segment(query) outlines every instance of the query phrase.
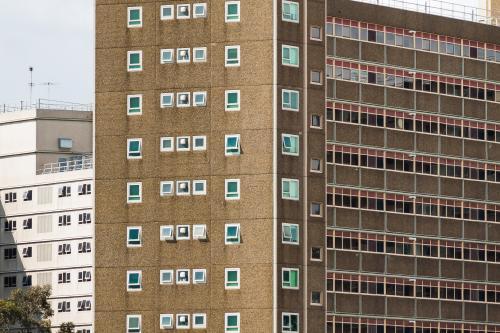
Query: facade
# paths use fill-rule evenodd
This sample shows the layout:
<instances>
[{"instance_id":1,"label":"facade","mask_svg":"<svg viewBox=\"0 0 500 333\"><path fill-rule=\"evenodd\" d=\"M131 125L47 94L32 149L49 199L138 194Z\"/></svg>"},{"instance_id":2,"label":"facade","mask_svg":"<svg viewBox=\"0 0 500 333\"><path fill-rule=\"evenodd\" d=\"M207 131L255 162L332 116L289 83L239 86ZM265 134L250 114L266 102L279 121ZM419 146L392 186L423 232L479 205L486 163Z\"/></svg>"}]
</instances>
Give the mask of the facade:
<instances>
[{"instance_id":1,"label":"facade","mask_svg":"<svg viewBox=\"0 0 500 333\"><path fill-rule=\"evenodd\" d=\"M55 315L50 319L55 329L63 322L73 322L77 333L92 333L93 313L93 211L92 112L42 109L35 108L8 112L0 112L0 253L0 298L7 298L13 289L38 285L52 285L52 294L50 301Z\"/></svg>"},{"instance_id":2,"label":"facade","mask_svg":"<svg viewBox=\"0 0 500 333\"><path fill-rule=\"evenodd\" d=\"M308 332L432 330L499 331L499 241L496 221L500 221L499 173L500 111L500 33L498 27L346 0L185 2L96 0L96 261L95 326L97 332L159 332L165 330L204 330L210 332Z\"/></svg>"}]
</instances>

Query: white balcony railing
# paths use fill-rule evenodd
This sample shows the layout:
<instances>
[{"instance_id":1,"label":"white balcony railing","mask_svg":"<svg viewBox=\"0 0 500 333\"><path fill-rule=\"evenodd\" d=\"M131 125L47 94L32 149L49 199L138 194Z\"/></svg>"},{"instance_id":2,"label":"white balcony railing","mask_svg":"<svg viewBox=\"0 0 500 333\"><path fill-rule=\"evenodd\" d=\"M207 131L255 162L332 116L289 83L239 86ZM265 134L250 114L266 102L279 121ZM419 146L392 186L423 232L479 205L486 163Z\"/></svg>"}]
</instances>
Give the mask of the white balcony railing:
<instances>
[{"instance_id":1,"label":"white balcony railing","mask_svg":"<svg viewBox=\"0 0 500 333\"><path fill-rule=\"evenodd\" d=\"M93 160L92 155L82 155L80 156L73 157L69 160L56 162L57 163L52 163L44 164L42 168L37 170L37 175L44 174L49 174L54 173L75 171L79 170L92 169L93 167Z\"/></svg>"}]
</instances>

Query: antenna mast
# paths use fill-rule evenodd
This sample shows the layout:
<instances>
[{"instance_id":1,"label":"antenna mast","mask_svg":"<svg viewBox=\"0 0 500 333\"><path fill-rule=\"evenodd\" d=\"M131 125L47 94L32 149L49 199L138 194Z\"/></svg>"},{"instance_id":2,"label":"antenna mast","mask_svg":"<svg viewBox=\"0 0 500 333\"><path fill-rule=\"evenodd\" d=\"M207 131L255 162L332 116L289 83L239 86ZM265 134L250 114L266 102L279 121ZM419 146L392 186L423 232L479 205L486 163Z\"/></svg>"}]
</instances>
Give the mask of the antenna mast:
<instances>
[{"instance_id":1,"label":"antenna mast","mask_svg":"<svg viewBox=\"0 0 500 333\"><path fill-rule=\"evenodd\" d=\"M29 68L30 76L30 84L29 82L30 92L29 104L31 107L32 103L32 93L34 84L33 81L33 72L34 68L30 66Z\"/></svg>"}]
</instances>

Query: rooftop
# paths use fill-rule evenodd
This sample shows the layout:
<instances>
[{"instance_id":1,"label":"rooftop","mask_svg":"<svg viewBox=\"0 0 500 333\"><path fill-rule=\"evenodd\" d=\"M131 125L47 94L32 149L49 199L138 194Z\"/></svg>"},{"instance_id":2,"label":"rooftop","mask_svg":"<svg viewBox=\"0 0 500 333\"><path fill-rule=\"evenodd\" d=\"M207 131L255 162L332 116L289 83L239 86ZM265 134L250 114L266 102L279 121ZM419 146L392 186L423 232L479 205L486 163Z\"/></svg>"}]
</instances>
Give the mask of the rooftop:
<instances>
[{"instance_id":1,"label":"rooftop","mask_svg":"<svg viewBox=\"0 0 500 333\"><path fill-rule=\"evenodd\" d=\"M412 11L428 14L446 17L489 25L500 26L500 17L495 15L490 11L485 9L438 0L378 0L351 0L355 1L372 4Z\"/></svg>"}]
</instances>

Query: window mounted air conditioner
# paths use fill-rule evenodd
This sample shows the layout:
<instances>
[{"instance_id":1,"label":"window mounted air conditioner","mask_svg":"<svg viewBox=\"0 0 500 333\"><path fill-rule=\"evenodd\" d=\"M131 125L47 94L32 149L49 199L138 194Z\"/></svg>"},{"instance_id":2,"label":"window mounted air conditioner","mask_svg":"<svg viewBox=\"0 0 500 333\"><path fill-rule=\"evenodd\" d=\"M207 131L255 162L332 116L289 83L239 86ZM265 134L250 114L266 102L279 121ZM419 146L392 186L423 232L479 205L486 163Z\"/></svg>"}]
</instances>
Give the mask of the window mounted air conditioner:
<instances>
[{"instance_id":1,"label":"window mounted air conditioner","mask_svg":"<svg viewBox=\"0 0 500 333\"><path fill-rule=\"evenodd\" d=\"M179 318L179 322L184 324L187 323L187 316L180 316Z\"/></svg>"},{"instance_id":2,"label":"window mounted air conditioner","mask_svg":"<svg viewBox=\"0 0 500 333\"><path fill-rule=\"evenodd\" d=\"M180 278L185 279L187 276L186 272L183 271L179 273Z\"/></svg>"},{"instance_id":3,"label":"window mounted air conditioner","mask_svg":"<svg viewBox=\"0 0 500 333\"><path fill-rule=\"evenodd\" d=\"M180 144L182 145L186 145L187 143L187 139L183 138L181 139L180 140Z\"/></svg>"},{"instance_id":4,"label":"window mounted air conditioner","mask_svg":"<svg viewBox=\"0 0 500 333\"><path fill-rule=\"evenodd\" d=\"M187 183L180 183L179 188L183 190L187 189Z\"/></svg>"},{"instance_id":5,"label":"window mounted air conditioner","mask_svg":"<svg viewBox=\"0 0 500 333\"><path fill-rule=\"evenodd\" d=\"M185 14L187 14L188 10L187 6L181 6L180 9L180 13Z\"/></svg>"},{"instance_id":6,"label":"window mounted air conditioner","mask_svg":"<svg viewBox=\"0 0 500 333\"><path fill-rule=\"evenodd\" d=\"M183 102L187 102L187 96L186 94L182 94L181 96L180 94L180 101Z\"/></svg>"}]
</instances>

